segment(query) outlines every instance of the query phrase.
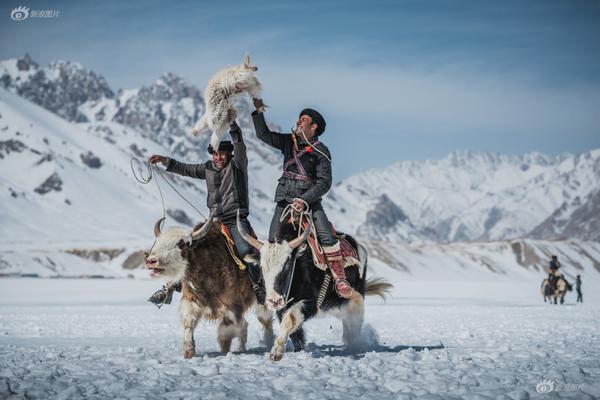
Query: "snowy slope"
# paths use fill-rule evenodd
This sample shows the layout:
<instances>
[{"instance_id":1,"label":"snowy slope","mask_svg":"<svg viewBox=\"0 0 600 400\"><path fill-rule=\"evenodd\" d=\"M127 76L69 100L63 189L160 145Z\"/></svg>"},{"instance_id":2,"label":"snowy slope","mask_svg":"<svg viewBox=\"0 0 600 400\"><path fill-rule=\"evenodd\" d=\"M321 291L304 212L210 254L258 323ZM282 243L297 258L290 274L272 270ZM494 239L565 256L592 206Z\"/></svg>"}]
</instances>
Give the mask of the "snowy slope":
<instances>
[{"instance_id":1,"label":"snowy slope","mask_svg":"<svg viewBox=\"0 0 600 400\"><path fill-rule=\"evenodd\" d=\"M117 275L143 275L142 271L131 270L141 262L141 252L151 246L153 222L163 215L156 183L144 186L135 181L129 168L132 156L145 160L151 153L167 154L188 163L206 161L209 135L191 136L191 128L205 107L198 88L167 72L150 85L134 89L113 91L102 77L74 62L54 62L43 68L27 57L0 62L0 103L0 222L0 273L35 273L42 276ZM538 225L532 234L539 242L541 266L551 253L587 254L586 259L599 260L594 243L572 241L546 242L542 239L569 239L598 240L597 192L600 173L600 149L579 155L547 156L536 153L514 156L476 152L453 153L443 160L416 162L407 161L356 175L336 185L326 197L325 205L331 220L339 228L360 238L369 246L372 258L413 274L428 266L447 264L440 273L468 270L475 274L502 274L504 269L515 272L523 269L514 252L498 258L497 253L505 253L515 238L525 237ZM251 222L264 238L274 205L271 200L280 173L281 155L257 140L253 132L248 102L238 103L238 121L244 131L250 163ZM161 181L170 225L190 225L203 219ZM175 187L206 214L204 182L168 175ZM486 259L498 260L492 267L485 267ZM458 241L474 243L439 245L434 244Z\"/></svg>"},{"instance_id":2,"label":"snowy slope","mask_svg":"<svg viewBox=\"0 0 600 400\"><path fill-rule=\"evenodd\" d=\"M75 248L94 249L106 249L107 254L119 249L127 255L130 246L148 247L153 241L152 226L162 215L161 203L156 184L142 185L133 178L129 163L133 156L143 160L153 153L169 154L169 150L135 130L116 123L71 123L13 94L0 89L0 126L2 130L0 145L0 198L3 206L0 210L1 251L18 252L23 259L17 260L14 253L3 256L6 263L10 258L12 267L25 273L37 271L38 267L50 274L74 275L99 273L98 268L83 263L78 274L72 273L74 256L66 257L61 252ZM279 163L276 155L271 153L264 157L256 151L250 153L251 171L251 190L253 197L253 220L257 222L258 231L263 233L269 217L273 187L267 183L276 181L278 171L268 160ZM170 217L168 224L195 223L203 219L160 179L168 214L179 215L179 222ZM182 195L189 199L206 215L205 198L205 186L203 182L169 175L170 180ZM32 250L52 253L57 267ZM257 148L256 139L248 138L248 148ZM257 183L271 190L265 194ZM206 159L207 155L202 151L198 158ZM40 259L45 262L27 262Z\"/></svg>"}]
</instances>

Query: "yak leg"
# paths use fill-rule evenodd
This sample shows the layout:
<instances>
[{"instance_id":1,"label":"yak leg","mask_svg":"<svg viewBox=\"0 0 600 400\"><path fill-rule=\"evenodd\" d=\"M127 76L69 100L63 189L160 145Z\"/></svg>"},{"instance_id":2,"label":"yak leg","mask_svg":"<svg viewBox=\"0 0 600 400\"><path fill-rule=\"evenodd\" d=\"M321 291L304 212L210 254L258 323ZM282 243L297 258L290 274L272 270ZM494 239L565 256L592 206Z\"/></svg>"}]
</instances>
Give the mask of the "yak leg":
<instances>
[{"instance_id":1,"label":"yak leg","mask_svg":"<svg viewBox=\"0 0 600 400\"><path fill-rule=\"evenodd\" d=\"M294 348L294 352L302 351L305 347L305 336L304 331L302 326L300 326L296 331L290 334L290 338L292 342Z\"/></svg>"},{"instance_id":2,"label":"yak leg","mask_svg":"<svg viewBox=\"0 0 600 400\"><path fill-rule=\"evenodd\" d=\"M248 324L244 317L242 316L240 320L239 319L237 327L238 347L238 351L241 352L245 352L246 350L247 334L248 328Z\"/></svg>"},{"instance_id":3,"label":"yak leg","mask_svg":"<svg viewBox=\"0 0 600 400\"><path fill-rule=\"evenodd\" d=\"M235 323L233 322L235 318L233 315L226 315L221 321L218 327L218 342L220 346L221 351L225 353L229 352L230 350L232 340L237 334L238 329Z\"/></svg>"},{"instance_id":4,"label":"yak leg","mask_svg":"<svg viewBox=\"0 0 600 400\"><path fill-rule=\"evenodd\" d=\"M343 310L342 314L343 332L343 341L346 346L354 344L360 337L363 323L364 311L364 299L359 293L355 293Z\"/></svg>"},{"instance_id":5,"label":"yak leg","mask_svg":"<svg viewBox=\"0 0 600 400\"><path fill-rule=\"evenodd\" d=\"M193 333L198 322L201 311L198 305L189 300L183 299L181 303L180 312L184 327L184 341L183 345L184 351L184 357L188 359L194 357L196 353L195 350L195 345Z\"/></svg>"},{"instance_id":6,"label":"yak leg","mask_svg":"<svg viewBox=\"0 0 600 400\"><path fill-rule=\"evenodd\" d=\"M302 303L300 302L291 307L285 314L281 321L280 326L281 330L270 353L270 359L274 361L278 361L282 359L285 351L285 347L290 334L296 331L302 324L305 318L302 309Z\"/></svg>"},{"instance_id":7,"label":"yak leg","mask_svg":"<svg viewBox=\"0 0 600 400\"><path fill-rule=\"evenodd\" d=\"M274 342L273 325L273 312L269 310L266 306L262 305L256 305L256 311L257 317L259 321L263 327L263 344L267 347L272 347Z\"/></svg>"}]
</instances>

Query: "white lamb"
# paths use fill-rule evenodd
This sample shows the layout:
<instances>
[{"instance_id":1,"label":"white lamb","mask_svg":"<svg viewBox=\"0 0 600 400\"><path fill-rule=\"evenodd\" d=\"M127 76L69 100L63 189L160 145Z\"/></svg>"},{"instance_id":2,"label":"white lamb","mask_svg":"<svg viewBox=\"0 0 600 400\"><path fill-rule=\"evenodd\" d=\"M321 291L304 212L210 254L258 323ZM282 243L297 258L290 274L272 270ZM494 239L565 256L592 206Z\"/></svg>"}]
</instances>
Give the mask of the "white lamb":
<instances>
[{"instance_id":1,"label":"white lamb","mask_svg":"<svg viewBox=\"0 0 600 400\"><path fill-rule=\"evenodd\" d=\"M193 129L193 134L198 135L201 131L207 127L212 131L211 141L211 145L216 151L223 136L228 130L230 125L236 117L236 111L233 105L233 100L244 92L248 93L252 98L260 98L262 88L260 83L256 76L257 67L251 64L249 54L244 55L244 63L240 65L223 69L217 72L210 80L205 90L206 109L204 114L196 124Z\"/></svg>"}]
</instances>

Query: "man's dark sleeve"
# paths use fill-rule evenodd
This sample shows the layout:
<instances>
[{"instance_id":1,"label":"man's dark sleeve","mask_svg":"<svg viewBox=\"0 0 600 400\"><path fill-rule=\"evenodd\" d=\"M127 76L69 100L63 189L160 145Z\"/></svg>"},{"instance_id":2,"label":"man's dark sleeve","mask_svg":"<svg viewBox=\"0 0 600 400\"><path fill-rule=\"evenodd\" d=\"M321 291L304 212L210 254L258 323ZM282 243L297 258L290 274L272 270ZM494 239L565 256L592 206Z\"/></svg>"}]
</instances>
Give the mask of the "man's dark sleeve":
<instances>
[{"instance_id":1,"label":"man's dark sleeve","mask_svg":"<svg viewBox=\"0 0 600 400\"><path fill-rule=\"evenodd\" d=\"M284 148L286 143L291 140L291 134L284 134L270 131L265 121L264 114L256 111L251 113L257 137L264 142L269 145L282 151Z\"/></svg>"},{"instance_id":2,"label":"man's dark sleeve","mask_svg":"<svg viewBox=\"0 0 600 400\"><path fill-rule=\"evenodd\" d=\"M332 185L332 179L331 156L327 147L318 144L318 149L327 155L327 158L323 155L316 151L312 154L316 154L317 158L316 175L316 182L313 186L300 196L301 199L310 204L318 200L328 192Z\"/></svg>"},{"instance_id":3,"label":"man's dark sleeve","mask_svg":"<svg viewBox=\"0 0 600 400\"><path fill-rule=\"evenodd\" d=\"M205 179L205 171L206 167L205 164L185 164L169 157L166 170L169 172L175 173L184 176L201 179Z\"/></svg>"},{"instance_id":4,"label":"man's dark sleeve","mask_svg":"<svg viewBox=\"0 0 600 400\"><path fill-rule=\"evenodd\" d=\"M242 132L240 128L234 120L230 127L230 133L234 149L234 154L233 161L237 166L239 168L243 170L247 170L248 162L246 147L245 143L243 141Z\"/></svg>"}]
</instances>

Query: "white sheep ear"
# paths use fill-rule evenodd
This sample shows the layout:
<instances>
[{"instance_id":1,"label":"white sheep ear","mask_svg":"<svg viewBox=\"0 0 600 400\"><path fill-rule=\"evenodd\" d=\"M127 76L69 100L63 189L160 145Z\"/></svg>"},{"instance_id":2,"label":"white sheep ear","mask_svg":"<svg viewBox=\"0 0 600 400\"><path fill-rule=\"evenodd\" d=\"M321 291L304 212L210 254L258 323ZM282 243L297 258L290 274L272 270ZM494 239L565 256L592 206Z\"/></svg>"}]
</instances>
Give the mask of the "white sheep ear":
<instances>
[{"instance_id":1,"label":"white sheep ear","mask_svg":"<svg viewBox=\"0 0 600 400\"><path fill-rule=\"evenodd\" d=\"M248 70L256 71L258 70L257 66L251 64L251 62L250 57L248 53L245 53L244 60L244 68Z\"/></svg>"}]
</instances>

